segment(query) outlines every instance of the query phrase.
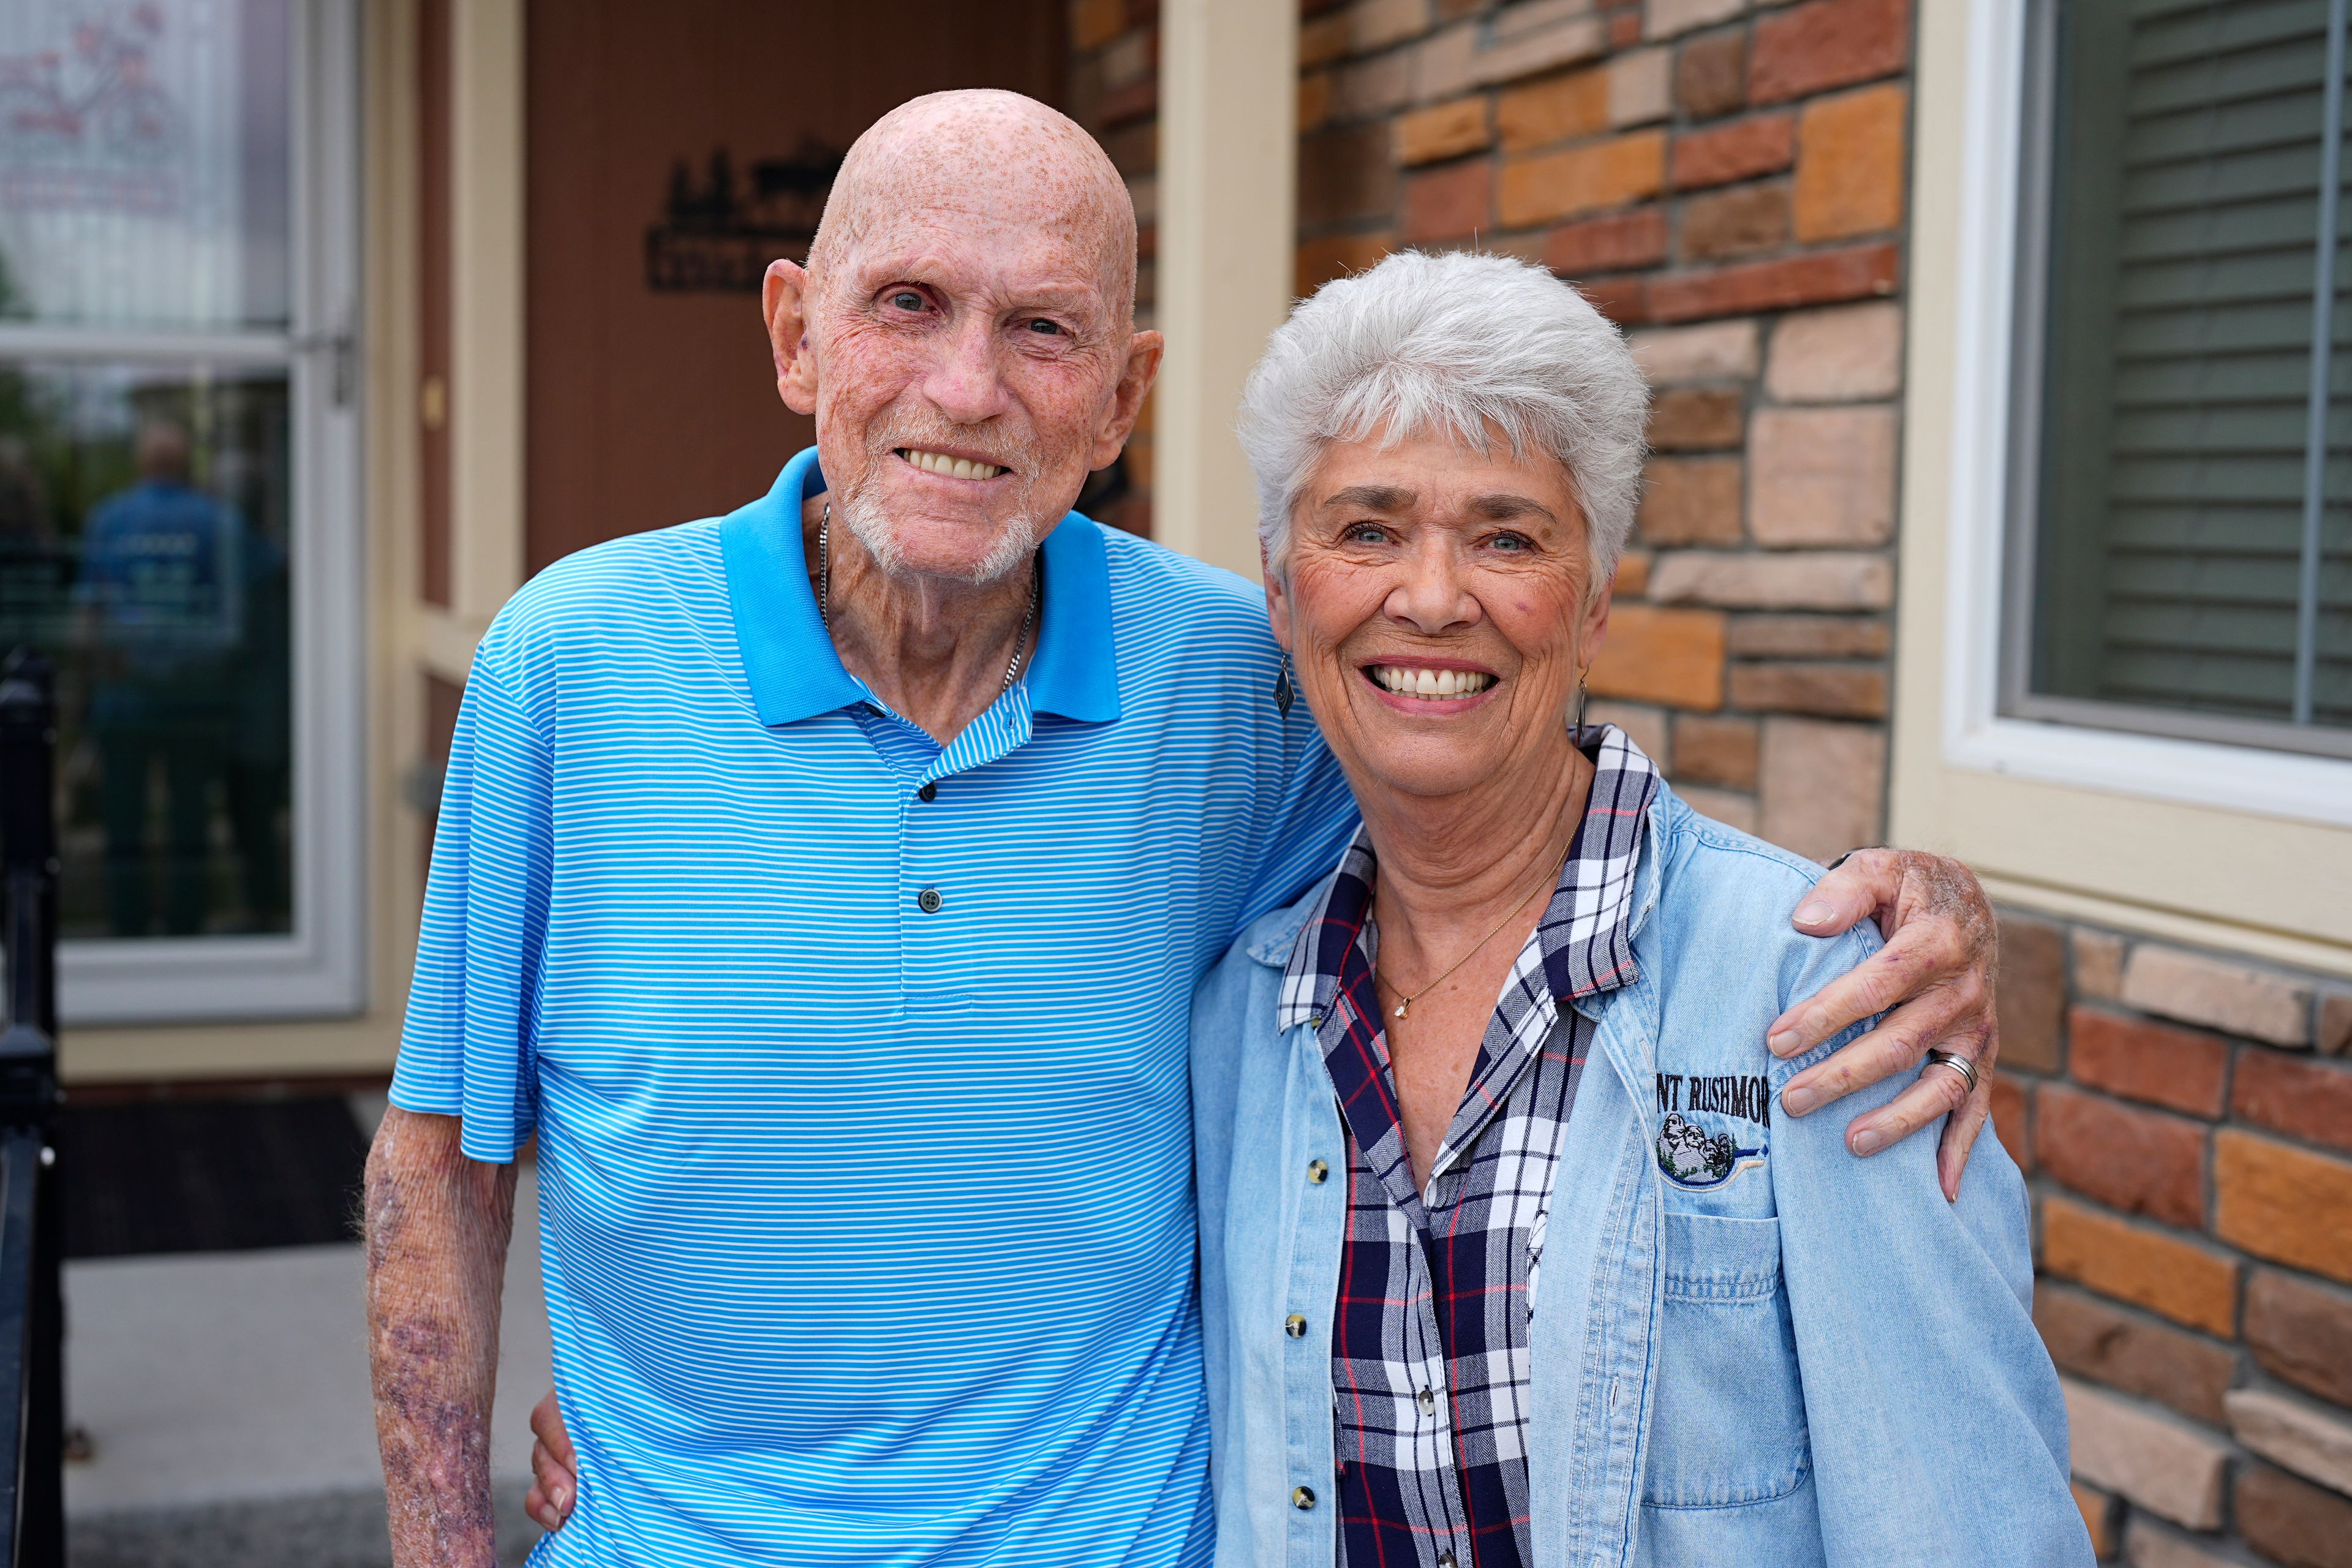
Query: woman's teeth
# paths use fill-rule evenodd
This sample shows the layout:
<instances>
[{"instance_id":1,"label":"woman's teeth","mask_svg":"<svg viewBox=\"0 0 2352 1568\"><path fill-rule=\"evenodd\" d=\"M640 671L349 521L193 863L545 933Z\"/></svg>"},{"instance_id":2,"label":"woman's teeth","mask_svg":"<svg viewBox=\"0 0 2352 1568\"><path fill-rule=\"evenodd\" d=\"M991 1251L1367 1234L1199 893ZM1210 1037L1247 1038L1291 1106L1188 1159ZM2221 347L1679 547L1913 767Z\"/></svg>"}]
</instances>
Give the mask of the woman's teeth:
<instances>
[{"instance_id":1,"label":"woman's teeth","mask_svg":"<svg viewBox=\"0 0 2352 1568\"><path fill-rule=\"evenodd\" d=\"M1378 665L1370 670L1375 679L1386 689L1394 694L1433 700L1466 697L1483 691L1495 683L1496 677L1484 672Z\"/></svg>"},{"instance_id":2,"label":"woman's teeth","mask_svg":"<svg viewBox=\"0 0 2352 1568\"><path fill-rule=\"evenodd\" d=\"M899 450L899 455L912 466L942 476L968 479L990 479L1006 471L1003 468L922 450L909 448Z\"/></svg>"}]
</instances>

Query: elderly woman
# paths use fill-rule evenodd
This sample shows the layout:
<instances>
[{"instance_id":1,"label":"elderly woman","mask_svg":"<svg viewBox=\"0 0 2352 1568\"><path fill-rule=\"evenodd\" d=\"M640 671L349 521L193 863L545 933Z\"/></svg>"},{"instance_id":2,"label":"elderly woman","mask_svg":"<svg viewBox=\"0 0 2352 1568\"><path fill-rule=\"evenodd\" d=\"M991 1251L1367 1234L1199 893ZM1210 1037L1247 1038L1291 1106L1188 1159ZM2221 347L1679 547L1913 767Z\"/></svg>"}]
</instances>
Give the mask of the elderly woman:
<instances>
[{"instance_id":1,"label":"elderly woman","mask_svg":"<svg viewBox=\"0 0 2352 1568\"><path fill-rule=\"evenodd\" d=\"M2017 1168L1991 1143L1954 1204L1938 1191L1926 1140L1857 1163L1824 1121L1776 1115L1779 1091L1848 1037L1787 1061L1762 1046L1778 1016L1869 955L1874 936L1803 939L1784 920L1819 868L1690 810L1623 732L1581 722L1586 676L1607 626L1612 579L1633 512L1646 395L1616 331L1549 272L1496 257L1402 255L1321 290L1280 330L1248 386L1243 432L1259 483L1268 607L1301 698L1348 773L1364 824L1340 866L1300 902L1247 929L1196 995L1192 1073L1220 1565L1501 1565L2089 1563L2086 1531L2070 1498L2060 1388L2031 1321L2027 1208Z\"/></svg>"}]
</instances>

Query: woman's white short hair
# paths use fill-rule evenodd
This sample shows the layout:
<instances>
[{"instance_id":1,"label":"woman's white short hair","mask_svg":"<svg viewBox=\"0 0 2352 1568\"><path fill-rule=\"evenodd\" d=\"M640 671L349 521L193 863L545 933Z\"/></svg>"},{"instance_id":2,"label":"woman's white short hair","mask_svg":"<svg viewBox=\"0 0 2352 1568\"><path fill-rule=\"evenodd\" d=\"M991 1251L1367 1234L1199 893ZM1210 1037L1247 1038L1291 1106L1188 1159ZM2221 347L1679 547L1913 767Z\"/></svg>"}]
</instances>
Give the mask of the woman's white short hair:
<instances>
[{"instance_id":1,"label":"woman's white short hair","mask_svg":"<svg viewBox=\"0 0 2352 1568\"><path fill-rule=\"evenodd\" d=\"M1541 267L1494 254L1402 252L1391 255L1364 273L1332 281L1298 305L1270 340L1244 390L1238 431L1257 482L1260 542L1278 575L1286 564L1291 514L1328 443L1442 433L1486 453L1491 426L1503 431L1516 454L1538 451L1560 462L1586 518L1597 587L1609 579L1633 525L1644 451L1647 388L1619 331L1573 288Z\"/></svg>"}]
</instances>

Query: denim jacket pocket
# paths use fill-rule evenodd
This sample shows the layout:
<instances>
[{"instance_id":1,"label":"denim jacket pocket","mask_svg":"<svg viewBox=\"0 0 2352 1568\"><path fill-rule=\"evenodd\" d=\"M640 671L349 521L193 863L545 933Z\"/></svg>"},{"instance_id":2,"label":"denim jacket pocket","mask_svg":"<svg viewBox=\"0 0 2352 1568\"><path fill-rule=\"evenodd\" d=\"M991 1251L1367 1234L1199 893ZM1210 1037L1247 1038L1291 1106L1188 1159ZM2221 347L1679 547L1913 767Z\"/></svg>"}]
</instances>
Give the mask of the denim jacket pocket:
<instances>
[{"instance_id":1,"label":"denim jacket pocket","mask_svg":"<svg viewBox=\"0 0 2352 1568\"><path fill-rule=\"evenodd\" d=\"M1645 1466L1643 1502L1650 1507L1682 1509L1721 1508L1768 1501L1793 1492L1807 1478L1810 1452L1799 1368L1782 1279L1779 1220L1670 1212L1664 1215L1663 1318L1658 1343L1659 1370Z\"/></svg>"}]
</instances>

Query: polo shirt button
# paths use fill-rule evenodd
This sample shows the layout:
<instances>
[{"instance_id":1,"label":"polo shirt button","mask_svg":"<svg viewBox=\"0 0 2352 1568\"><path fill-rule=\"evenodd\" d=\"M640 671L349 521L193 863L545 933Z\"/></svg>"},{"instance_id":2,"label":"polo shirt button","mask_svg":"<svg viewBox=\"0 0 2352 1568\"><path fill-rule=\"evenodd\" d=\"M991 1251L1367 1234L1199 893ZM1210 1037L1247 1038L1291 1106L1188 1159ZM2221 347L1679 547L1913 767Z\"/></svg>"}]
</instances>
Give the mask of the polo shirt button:
<instances>
[{"instance_id":1,"label":"polo shirt button","mask_svg":"<svg viewBox=\"0 0 2352 1568\"><path fill-rule=\"evenodd\" d=\"M1294 1313L1285 1319L1285 1331L1290 1337L1296 1339L1303 1338L1307 1331L1307 1321L1302 1315Z\"/></svg>"},{"instance_id":2,"label":"polo shirt button","mask_svg":"<svg viewBox=\"0 0 2352 1568\"><path fill-rule=\"evenodd\" d=\"M919 799L927 803L935 800L938 793L936 781L927 781L919 786L916 793Z\"/></svg>"},{"instance_id":3,"label":"polo shirt button","mask_svg":"<svg viewBox=\"0 0 2352 1568\"><path fill-rule=\"evenodd\" d=\"M1304 1487L1295 1488L1292 1497L1294 1507L1301 1510L1309 1510L1314 1507L1316 1500L1315 1494L1310 1489Z\"/></svg>"},{"instance_id":4,"label":"polo shirt button","mask_svg":"<svg viewBox=\"0 0 2352 1568\"><path fill-rule=\"evenodd\" d=\"M926 913L936 913L942 908L944 900L941 894L934 888L925 888L919 894L916 901L920 910Z\"/></svg>"},{"instance_id":5,"label":"polo shirt button","mask_svg":"<svg viewBox=\"0 0 2352 1568\"><path fill-rule=\"evenodd\" d=\"M1326 1163L1319 1160L1312 1160L1307 1166L1307 1175L1310 1184L1320 1184L1328 1181L1328 1168Z\"/></svg>"}]
</instances>

